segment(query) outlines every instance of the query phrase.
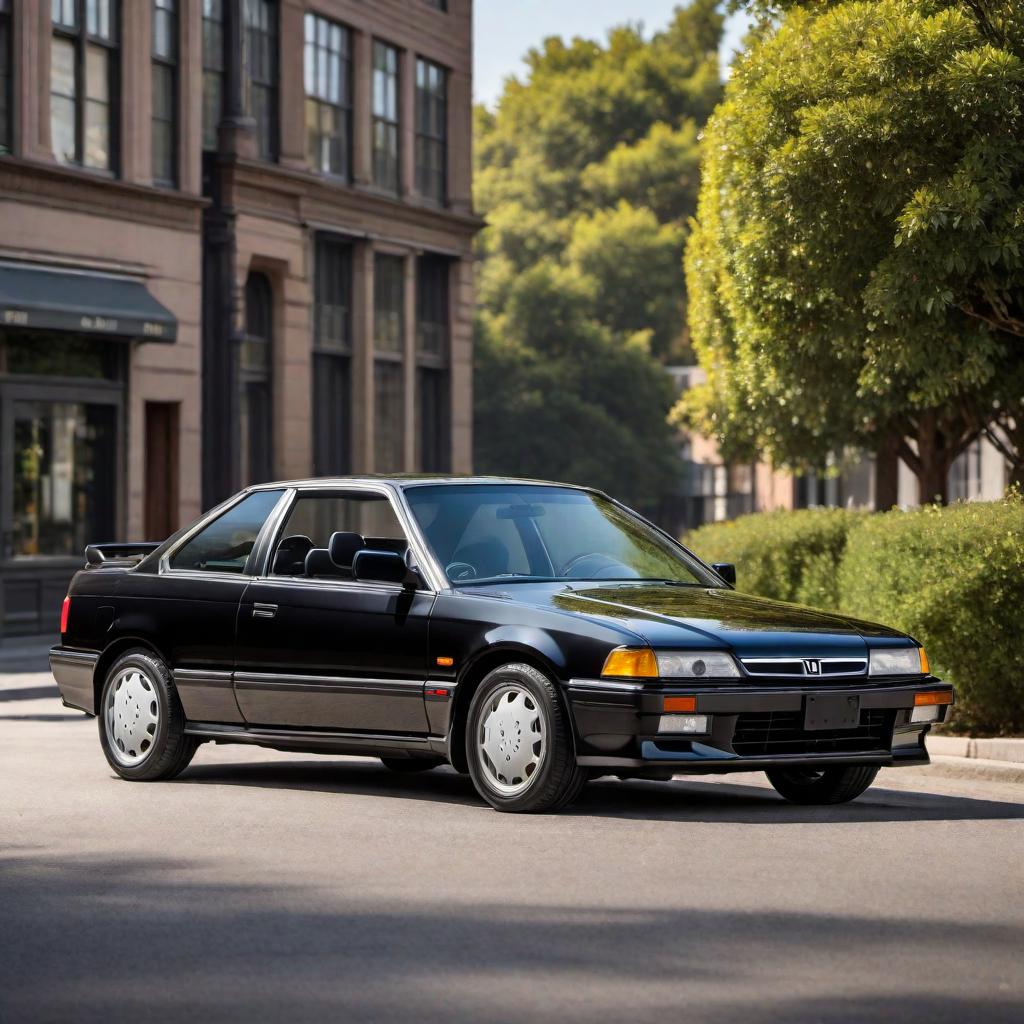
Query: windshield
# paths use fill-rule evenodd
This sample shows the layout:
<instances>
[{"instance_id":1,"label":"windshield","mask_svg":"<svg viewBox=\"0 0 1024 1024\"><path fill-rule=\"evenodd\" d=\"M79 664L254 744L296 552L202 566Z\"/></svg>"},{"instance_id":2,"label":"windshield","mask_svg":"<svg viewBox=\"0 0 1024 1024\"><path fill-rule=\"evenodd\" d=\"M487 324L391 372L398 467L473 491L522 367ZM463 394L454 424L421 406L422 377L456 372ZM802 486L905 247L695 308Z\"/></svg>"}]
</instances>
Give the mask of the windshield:
<instances>
[{"instance_id":1,"label":"windshield","mask_svg":"<svg viewBox=\"0 0 1024 1024\"><path fill-rule=\"evenodd\" d=\"M499 484L409 487L405 496L426 538L453 584L469 584L498 579L547 580L652 580L699 586L720 585L692 557L633 515L602 496L574 489L539 485Z\"/></svg>"}]
</instances>

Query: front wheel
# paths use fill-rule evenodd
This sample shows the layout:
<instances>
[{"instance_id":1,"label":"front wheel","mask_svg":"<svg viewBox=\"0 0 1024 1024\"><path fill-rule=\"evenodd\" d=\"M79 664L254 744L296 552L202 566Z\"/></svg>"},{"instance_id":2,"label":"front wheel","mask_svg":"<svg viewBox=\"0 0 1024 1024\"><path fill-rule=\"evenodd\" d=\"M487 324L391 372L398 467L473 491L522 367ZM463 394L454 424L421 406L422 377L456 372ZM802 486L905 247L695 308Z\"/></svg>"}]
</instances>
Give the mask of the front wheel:
<instances>
[{"instance_id":1,"label":"front wheel","mask_svg":"<svg viewBox=\"0 0 1024 1024\"><path fill-rule=\"evenodd\" d=\"M768 770L766 774L771 784L781 796L790 802L803 805L827 805L849 802L861 795L873 782L878 772L878 768L862 766L848 766L821 769L781 768Z\"/></svg>"},{"instance_id":2,"label":"front wheel","mask_svg":"<svg viewBox=\"0 0 1024 1024\"><path fill-rule=\"evenodd\" d=\"M169 670L160 657L150 650L139 648L129 651L117 659L109 670L104 684L97 718L102 748L110 766L123 778L135 781L153 781L173 778L188 766L198 746L196 738L185 733L185 715Z\"/></svg>"},{"instance_id":3,"label":"front wheel","mask_svg":"<svg viewBox=\"0 0 1024 1024\"><path fill-rule=\"evenodd\" d=\"M475 693L469 709L467 725L467 756L471 778L479 794L497 810L508 812L544 812L558 809L573 801L579 794L587 778L585 770L577 767L568 717L555 684L542 672L527 664L516 663L499 667L486 676Z\"/></svg>"}]
</instances>

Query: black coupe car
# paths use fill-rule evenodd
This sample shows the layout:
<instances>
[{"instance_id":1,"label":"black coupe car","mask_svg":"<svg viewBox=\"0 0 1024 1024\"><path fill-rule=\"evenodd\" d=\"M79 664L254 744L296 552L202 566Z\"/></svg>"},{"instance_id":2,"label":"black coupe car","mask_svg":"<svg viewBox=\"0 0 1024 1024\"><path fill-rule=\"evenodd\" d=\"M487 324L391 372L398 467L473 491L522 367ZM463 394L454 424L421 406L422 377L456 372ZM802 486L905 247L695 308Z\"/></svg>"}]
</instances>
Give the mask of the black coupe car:
<instances>
[{"instance_id":1,"label":"black coupe car","mask_svg":"<svg viewBox=\"0 0 1024 1024\"><path fill-rule=\"evenodd\" d=\"M447 762L470 775L479 794L499 811L545 811L568 805L590 778L607 775L668 779L671 775L763 770L782 797L802 804L852 800L870 785L880 767L928 763L924 737L953 701L953 689L930 675L925 652L912 638L889 628L739 594L732 565L706 565L661 530L601 492L578 487L509 479L396 477L322 479L261 485L243 491L163 543L91 545L63 604L60 642L49 658L65 704L97 717L103 751L116 774L131 780L170 779L182 771L204 741L249 743L289 751L377 756L394 771L422 771Z\"/></svg>"}]
</instances>

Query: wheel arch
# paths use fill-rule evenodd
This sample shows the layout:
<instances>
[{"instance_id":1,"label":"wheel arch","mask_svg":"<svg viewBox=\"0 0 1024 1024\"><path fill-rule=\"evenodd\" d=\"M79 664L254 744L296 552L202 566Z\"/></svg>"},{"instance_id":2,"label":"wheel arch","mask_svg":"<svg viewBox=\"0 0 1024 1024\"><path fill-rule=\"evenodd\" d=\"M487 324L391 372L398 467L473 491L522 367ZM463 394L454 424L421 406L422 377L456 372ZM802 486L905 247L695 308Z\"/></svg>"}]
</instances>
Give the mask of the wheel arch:
<instances>
[{"instance_id":1,"label":"wheel arch","mask_svg":"<svg viewBox=\"0 0 1024 1024\"><path fill-rule=\"evenodd\" d=\"M558 683L564 679L564 668L560 669L554 660L535 646L522 641L504 640L490 645L478 653L464 668L458 679L448 730L448 758L457 771L465 773L468 769L466 750L466 726L469 708L474 695L484 678L493 670L503 665L515 663L524 663L544 673ZM572 723L571 712L566 701L566 711ZM575 742L575 723L571 724L574 742Z\"/></svg>"},{"instance_id":2,"label":"wheel arch","mask_svg":"<svg viewBox=\"0 0 1024 1024\"><path fill-rule=\"evenodd\" d=\"M112 664L122 655L131 649L142 648L147 649L162 659L170 666L165 654L157 643L150 638L139 636L123 636L115 639L103 650L97 662L93 675L94 707L99 711L103 686L108 672Z\"/></svg>"}]
</instances>

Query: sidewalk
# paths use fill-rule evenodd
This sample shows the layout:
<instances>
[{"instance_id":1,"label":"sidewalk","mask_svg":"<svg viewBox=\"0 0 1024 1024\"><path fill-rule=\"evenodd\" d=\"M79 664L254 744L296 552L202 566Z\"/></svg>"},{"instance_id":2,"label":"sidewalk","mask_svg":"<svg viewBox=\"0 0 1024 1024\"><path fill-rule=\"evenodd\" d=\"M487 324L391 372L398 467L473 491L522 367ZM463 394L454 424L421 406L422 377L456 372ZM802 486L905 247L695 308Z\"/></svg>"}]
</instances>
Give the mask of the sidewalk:
<instances>
[{"instance_id":1,"label":"sidewalk","mask_svg":"<svg viewBox=\"0 0 1024 1024\"><path fill-rule=\"evenodd\" d=\"M49 672L48 655L50 647L59 642L59 636L48 635L6 638L0 644L0 674L8 674L34 672Z\"/></svg>"}]
</instances>

